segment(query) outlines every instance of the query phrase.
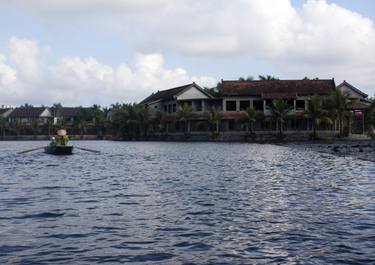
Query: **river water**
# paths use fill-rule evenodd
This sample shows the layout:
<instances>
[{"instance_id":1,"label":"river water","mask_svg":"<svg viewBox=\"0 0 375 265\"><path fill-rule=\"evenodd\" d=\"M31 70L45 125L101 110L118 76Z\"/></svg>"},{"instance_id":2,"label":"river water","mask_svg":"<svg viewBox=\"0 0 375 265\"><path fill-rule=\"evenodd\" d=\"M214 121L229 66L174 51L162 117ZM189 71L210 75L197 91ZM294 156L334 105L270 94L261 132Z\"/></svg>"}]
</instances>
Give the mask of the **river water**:
<instances>
[{"instance_id":1,"label":"river water","mask_svg":"<svg viewBox=\"0 0 375 265\"><path fill-rule=\"evenodd\" d=\"M56 157L39 152L17 155L18 151L45 145L47 142L0 142L0 264L94 264L98 263L117 264L291 264L375 264L375 163L313 152L286 146L230 143L187 143L79 141L74 145L100 150L100 154L76 150L74 156Z\"/></svg>"}]
</instances>

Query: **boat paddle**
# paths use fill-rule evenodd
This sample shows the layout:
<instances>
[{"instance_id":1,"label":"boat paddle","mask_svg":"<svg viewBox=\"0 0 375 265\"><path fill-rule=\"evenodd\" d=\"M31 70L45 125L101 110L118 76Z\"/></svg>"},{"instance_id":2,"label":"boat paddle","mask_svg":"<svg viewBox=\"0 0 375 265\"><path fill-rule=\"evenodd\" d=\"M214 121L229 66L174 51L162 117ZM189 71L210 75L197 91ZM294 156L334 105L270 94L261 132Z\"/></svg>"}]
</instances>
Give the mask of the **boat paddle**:
<instances>
[{"instance_id":1,"label":"boat paddle","mask_svg":"<svg viewBox=\"0 0 375 265\"><path fill-rule=\"evenodd\" d=\"M100 151L90 149L79 147L75 147L75 148L80 150L87 151L95 153L100 153Z\"/></svg>"},{"instance_id":2,"label":"boat paddle","mask_svg":"<svg viewBox=\"0 0 375 265\"><path fill-rule=\"evenodd\" d=\"M20 152L16 153L19 154L25 154L26 153L35 151L40 150L45 148L43 147L37 147L39 148L35 148L27 150Z\"/></svg>"}]
</instances>

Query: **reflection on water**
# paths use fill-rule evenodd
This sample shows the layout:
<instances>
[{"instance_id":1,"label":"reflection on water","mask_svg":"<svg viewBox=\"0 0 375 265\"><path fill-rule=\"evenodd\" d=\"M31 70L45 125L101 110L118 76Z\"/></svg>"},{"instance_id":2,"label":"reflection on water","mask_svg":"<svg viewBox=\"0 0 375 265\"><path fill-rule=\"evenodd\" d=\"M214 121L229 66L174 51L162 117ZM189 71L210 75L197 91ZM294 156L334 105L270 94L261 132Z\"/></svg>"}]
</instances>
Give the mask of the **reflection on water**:
<instances>
[{"instance_id":1,"label":"reflection on water","mask_svg":"<svg viewBox=\"0 0 375 265\"><path fill-rule=\"evenodd\" d=\"M317 263L327 264L358 263L375 263L375 163L271 145L211 143L93 142L75 142L79 146L102 150L101 155L77 150L73 156L57 157L38 152L16 156L17 151L44 145L44 142L0 142L0 263L43 264L88 264L99 263L188 264Z\"/></svg>"}]
</instances>

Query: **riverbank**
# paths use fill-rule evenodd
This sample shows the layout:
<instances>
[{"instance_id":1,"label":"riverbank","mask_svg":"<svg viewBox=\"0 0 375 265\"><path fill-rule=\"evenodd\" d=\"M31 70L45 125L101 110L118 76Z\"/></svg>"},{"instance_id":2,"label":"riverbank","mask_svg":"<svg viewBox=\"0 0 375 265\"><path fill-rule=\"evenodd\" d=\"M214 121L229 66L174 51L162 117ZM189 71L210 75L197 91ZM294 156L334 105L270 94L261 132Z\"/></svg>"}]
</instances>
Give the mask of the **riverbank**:
<instances>
[{"instance_id":1,"label":"riverbank","mask_svg":"<svg viewBox=\"0 0 375 265\"><path fill-rule=\"evenodd\" d=\"M346 139L344 140L338 140L331 143L321 142L317 142L289 143L284 145L290 147L323 153L326 153L338 156L345 157L352 157L357 158L363 160L375 162L375 140L350 140Z\"/></svg>"}]
</instances>

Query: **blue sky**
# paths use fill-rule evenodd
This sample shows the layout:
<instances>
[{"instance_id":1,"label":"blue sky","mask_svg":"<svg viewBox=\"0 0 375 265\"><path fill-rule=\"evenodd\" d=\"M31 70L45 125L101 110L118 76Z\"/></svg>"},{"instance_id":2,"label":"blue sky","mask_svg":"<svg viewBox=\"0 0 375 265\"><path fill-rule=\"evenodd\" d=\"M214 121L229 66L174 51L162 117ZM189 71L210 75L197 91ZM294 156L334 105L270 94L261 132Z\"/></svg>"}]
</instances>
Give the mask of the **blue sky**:
<instances>
[{"instance_id":1,"label":"blue sky","mask_svg":"<svg viewBox=\"0 0 375 265\"><path fill-rule=\"evenodd\" d=\"M46 0L16 0L12 2L0 0L0 89L2 104L20 104L26 102L37 104L50 104L57 101L67 105L90 105L96 103L106 105L118 101L131 102L140 100L153 91L167 88L195 80L203 86L212 86L221 79L235 79L241 76L271 74L286 79L309 77L334 78L338 84L345 79L372 96L375 92L375 65L375 31L373 23L375 19L375 2L370 0L351 1L347 0L281 0L277 2L270 0L199 1L195 0L168 1L164 0L140 0L136 3L128 0L64 0L57 0L54 5Z\"/></svg>"}]
</instances>

